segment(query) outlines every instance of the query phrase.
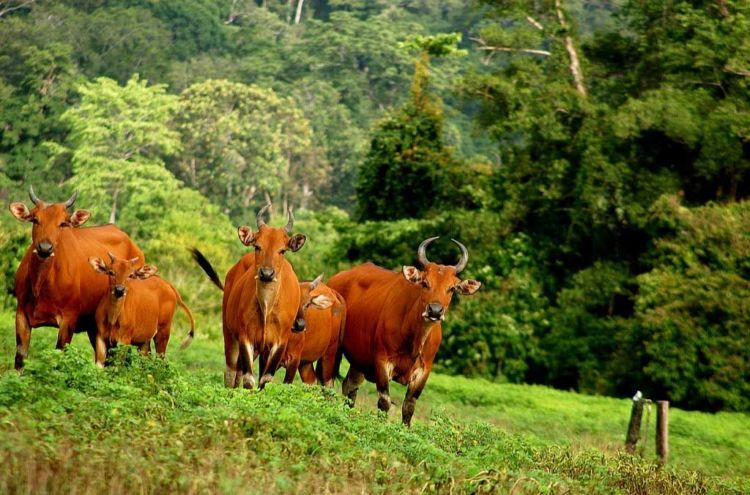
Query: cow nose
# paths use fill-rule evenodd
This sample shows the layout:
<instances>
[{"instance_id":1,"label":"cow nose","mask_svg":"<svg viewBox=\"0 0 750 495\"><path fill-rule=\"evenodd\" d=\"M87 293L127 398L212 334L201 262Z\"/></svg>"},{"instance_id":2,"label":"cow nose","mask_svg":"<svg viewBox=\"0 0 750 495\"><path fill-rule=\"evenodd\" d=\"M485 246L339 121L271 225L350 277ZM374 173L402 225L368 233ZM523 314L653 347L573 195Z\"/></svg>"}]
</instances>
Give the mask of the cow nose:
<instances>
[{"instance_id":1,"label":"cow nose","mask_svg":"<svg viewBox=\"0 0 750 495\"><path fill-rule=\"evenodd\" d=\"M438 303L429 303L427 306L427 317L432 320L438 320L442 318L444 311L442 304Z\"/></svg>"},{"instance_id":2,"label":"cow nose","mask_svg":"<svg viewBox=\"0 0 750 495\"><path fill-rule=\"evenodd\" d=\"M273 268L271 267L264 267L266 266L259 268L259 277L261 281L265 282L269 282L273 280L275 276L275 272Z\"/></svg>"},{"instance_id":3,"label":"cow nose","mask_svg":"<svg viewBox=\"0 0 750 495\"><path fill-rule=\"evenodd\" d=\"M120 298L124 296L126 291L124 286L122 285L115 285L113 289L113 294L116 298Z\"/></svg>"},{"instance_id":4,"label":"cow nose","mask_svg":"<svg viewBox=\"0 0 750 495\"><path fill-rule=\"evenodd\" d=\"M295 319L294 323L292 327L292 331L296 333L300 333L306 329L306 323L305 319L300 317L300 318Z\"/></svg>"},{"instance_id":5,"label":"cow nose","mask_svg":"<svg viewBox=\"0 0 750 495\"><path fill-rule=\"evenodd\" d=\"M37 255L42 258L47 258L52 254L54 249L51 243L47 241L42 241L37 244Z\"/></svg>"}]
</instances>

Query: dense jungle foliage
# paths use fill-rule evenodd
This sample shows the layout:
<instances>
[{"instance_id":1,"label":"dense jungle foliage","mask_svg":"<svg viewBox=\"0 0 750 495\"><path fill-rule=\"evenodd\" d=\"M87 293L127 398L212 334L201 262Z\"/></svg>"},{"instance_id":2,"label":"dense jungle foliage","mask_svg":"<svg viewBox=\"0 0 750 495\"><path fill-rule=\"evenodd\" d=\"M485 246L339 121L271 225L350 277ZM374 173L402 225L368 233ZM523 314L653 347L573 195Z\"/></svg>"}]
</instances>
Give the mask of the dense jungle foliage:
<instances>
[{"instance_id":1,"label":"dense jungle foliage","mask_svg":"<svg viewBox=\"0 0 750 495\"><path fill-rule=\"evenodd\" d=\"M750 181L750 3L746 0L543 0L434 0L13 0L0 2L0 198L5 202L24 200L30 184L42 198L59 201L79 189L78 206L93 211L92 223L116 222L182 291L197 312L217 314L221 301L189 259L187 248L197 244L224 271L243 252L234 229L253 220L258 207L272 200L279 218L286 205L296 208L296 229L308 235L308 246L289 257L300 275L308 278L369 260L390 268L415 261L417 244L427 236L442 235L428 256L450 264L458 257L448 237L460 239L471 251L467 275L484 283L478 295L453 302L437 364L440 371L505 382L549 384L560 388L625 397L637 391L693 409L750 411ZM6 214L0 216L0 267L3 277L2 305L12 307L11 279L31 231Z\"/></svg>"}]
</instances>

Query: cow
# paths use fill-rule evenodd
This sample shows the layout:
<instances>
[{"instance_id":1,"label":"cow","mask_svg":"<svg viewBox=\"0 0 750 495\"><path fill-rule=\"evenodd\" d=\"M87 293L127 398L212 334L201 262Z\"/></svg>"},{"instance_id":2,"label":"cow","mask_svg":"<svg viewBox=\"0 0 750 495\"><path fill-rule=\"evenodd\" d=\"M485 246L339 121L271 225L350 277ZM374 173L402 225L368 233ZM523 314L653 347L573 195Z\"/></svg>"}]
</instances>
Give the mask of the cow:
<instances>
[{"instance_id":1,"label":"cow","mask_svg":"<svg viewBox=\"0 0 750 495\"><path fill-rule=\"evenodd\" d=\"M51 326L59 328L56 348L61 349L70 343L74 332L87 331L92 345L95 346L95 329L94 315L97 305L108 289L107 281L96 276L87 264L90 256L105 256L109 252L126 259L137 258L143 259L143 253L126 234L112 224L93 227L81 227L90 217L90 212L81 209L69 212L77 198L77 191L64 203L49 203L41 200L30 186L29 196L34 206L30 211L21 201L10 204L10 211L18 220L32 223L32 240L23 257L14 277L14 293L17 300L15 325L16 343L15 369L22 370L28 353L32 329L43 326Z\"/></svg>"},{"instance_id":2,"label":"cow","mask_svg":"<svg viewBox=\"0 0 750 495\"><path fill-rule=\"evenodd\" d=\"M344 332L346 315L346 306L342 296L323 283L321 275L311 282L300 282L301 301L297 319L282 359L282 366L286 368L284 383L292 383L298 369L303 383L314 384L317 379L321 386L332 387L337 355ZM313 371L313 365L317 360L317 369Z\"/></svg>"},{"instance_id":3,"label":"cow","mask_svg":"<svg viewBox=\"0 0 750 495\"><path fill-rule=\"evenodd\" d=\"M100 301L95 312L97 329L95 351L95 361L98 367L103 367L108 348L118 345L138 345L145 356L150 352L150 343L153 338L157 355L164 358L169 340L174 312L178 304L185 312L190 322L190 330L181 347L186 348L191 343L194 336L195 326L193 316L189 308L183 301L178 291L169 283L156 275L157 268L152 265L141 265L140 258L118 259L109 252L110 263L106 264L100 257L90 257L89 262L96 272L107 275L109 291Z\"/></svg>"},{"instance_id":4,"label":"cow","mask_svg":"<svg viewBox=\"0 0 750 495\"><path fill-rule=\"evenodd\" d=\"M281 360L296 318L300 300L299 281L291 265L284 255L286 251L297 252L304 244L307 238L301 234L292 234L294 218L291 209L287 210L287 224L282 228L272 228L265 223L264 216L271 205L267 204L258 212L256 220L258 230L254 233L250 227L242 226L238 228L238 236L244 245L254 247L254 252L246 254L228 271L223 285L208 260L196 249L192 250L194 258L216 286L223 291L222 314L226 367L224 378L225 386L231 388L243 386L251 390L256 383L253 371L253 363L256 356L260 356L259 378L258 385L261 389L272 380Z\"/></svg>"},{"instance_id":5,"label":"cow","mask_svg":"<svg viewBox=\"0 0 750 495\"><path fill-rule=\"evenodd\" d=\"M468 263L468 251L464 245L454 239L461 251L461 259L456 266L436 264L426 258L426 247L438 237L423 240L418 249L418 258L423 270L413 266L403 266L401 272L395 272L367 263L339 273L329 280L328 285L342 295L347 307L346 328L341 349L351 366L342 386L342 392L354 406L358 388L365 379L375 383L378 393L378 408L387 413L391 405L389 382L393 380L408 387L402 409L402 421L406 426L410 426L416 403L426 383L442 338L441 323L445 317L453 293L472 295L482 286L477 280L461 280L458 276Z\"/></svg>"}]
</instances>

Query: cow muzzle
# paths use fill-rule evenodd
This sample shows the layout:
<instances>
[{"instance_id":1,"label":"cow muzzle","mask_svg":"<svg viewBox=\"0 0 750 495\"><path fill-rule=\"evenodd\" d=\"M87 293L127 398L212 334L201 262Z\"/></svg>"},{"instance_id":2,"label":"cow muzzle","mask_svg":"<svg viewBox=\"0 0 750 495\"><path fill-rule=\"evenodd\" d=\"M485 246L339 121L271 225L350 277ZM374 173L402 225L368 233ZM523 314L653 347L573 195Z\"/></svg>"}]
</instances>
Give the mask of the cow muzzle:
<instances>
[{"instance_id":1,"label":"cow muzzle","mask_svg":"<svg viewBox=\"0 0 750 495\"><path fill-rule=\"evenodd\" d=\"M422 315L424 319L434 322L443 320L445 316L445 313L443 305L439 303L429 303L426 307L424 312Z\"/></svg>"},{"instance_id":2,"label":"cow muzzle","mask_svg":"<svg viewBox=\"0 0 750 495\"><path fill-rule=\"evenodd\" d=\"M258 278L263 282L270 282L274 280L275 276L275 270L271 267L266 267L264 266L259 268L258 274Z\"/></svg>"},{"instance_id":3,"label":"cow muzzle","mask_svg":"<svg viewBox=\"0 0 750 495\"><path fill-rule=\"evenodd\" d=\"M50 242L46 241L40 241L37 245L34 251L37 256L43 259L50 258L48 257L54 256L54 247Z\"/></svg>"},{"instance_id":4,"label":"cow muzzle","mask_svg":"<svg viewBox=\"0 0 750 495\"><path fill-rule=\"evenodd\" d=\"M126 288L122 285L115 285L113 288L112 293L114 297L118 299L124 297L124 296L126 292Z\"/></svg>"},{"instance_id":5,"label":"cow muzzle","mask_svg":"<svg viewBox=\"0 0 750 495\"><path fill-rule=\"evenodd\" d=\"M300 333L304 331L306 328L306 321L305 319L300 317L300 318L295 319L295 320L292 327L292 332L296 333Z\"/></svg>"}]
</instances>

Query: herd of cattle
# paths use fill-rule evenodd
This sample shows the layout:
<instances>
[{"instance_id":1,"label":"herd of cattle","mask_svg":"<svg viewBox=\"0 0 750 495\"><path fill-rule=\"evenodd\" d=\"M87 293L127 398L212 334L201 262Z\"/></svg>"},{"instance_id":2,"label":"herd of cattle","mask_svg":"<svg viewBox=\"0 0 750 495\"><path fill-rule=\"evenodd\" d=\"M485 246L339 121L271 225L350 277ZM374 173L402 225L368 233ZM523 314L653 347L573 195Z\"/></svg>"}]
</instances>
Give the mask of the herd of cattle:
<instances>
[{"instance_id":1,"label":"herd of cattle","mask_svg":"<svg viewBox=\"0 0 750 495\"><path fill-rule=\"evenodd\" d=\"M226 365L224 386L252 388L256 385L253 363L259 357L259 389L270 381L279 367L286 367L285 383L291 383L298 371L304 383L331 386L344 355L351 365L341 388L354 405L359 387L366 378L377 385L379 409L387 412L390 408L389 383L394 380L408 387L402 409L402 421L409 426L416 402L424 388L441 341L441 325L454 292L471 296L481 287L478 281L458 278L468 261L468 250L454 239L462 254L456 266L435 264L427 259L426 248L436 237L423 240L417 251L422 269L405 265L399 273L367 263L336 274L326 284L320 279L300 283L284 253L298 251L307 240L303 234L292 234L294 218L288 210L286 226L277 229L264 223L269 204L257 213L257 231L243 225L238 230L240 242L254 249L242 257L228 272L223 283L214 268L201 252L193 248L193 257L223 294L222 317ZM15 275L16 317L16 369L22 369L28 353L32 327L49 326L58 327L57 349L67 346L75 332L87 332L94 351L96 364L103 367L108 348L117 345L137 345L146 355L153 339L157 354L164 356L177 304L187 313L191 327L183 346L189 345L194 334L194 318L174 287L156 274L156 267L145 264L144 254L125 233L113 225L80 228L90 217L88 210L72 210L77 194L63 203L47 203L29 189L32 209L17 201L9 206L16 219L32 223L32 240Z\"/></svg>"}]
</instances>

